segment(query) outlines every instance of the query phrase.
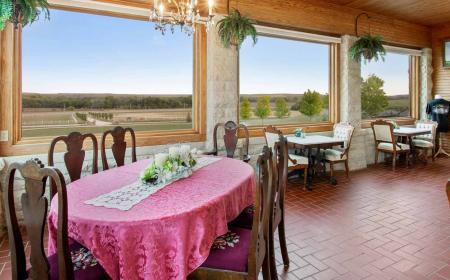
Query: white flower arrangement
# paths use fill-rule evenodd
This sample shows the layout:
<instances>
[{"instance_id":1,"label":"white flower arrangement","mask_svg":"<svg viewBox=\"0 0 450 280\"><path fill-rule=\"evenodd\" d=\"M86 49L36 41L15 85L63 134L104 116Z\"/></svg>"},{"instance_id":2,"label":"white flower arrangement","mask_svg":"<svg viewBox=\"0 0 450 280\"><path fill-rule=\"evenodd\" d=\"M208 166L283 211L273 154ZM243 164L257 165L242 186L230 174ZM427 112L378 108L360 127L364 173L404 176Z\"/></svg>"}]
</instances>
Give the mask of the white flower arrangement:
<instances>
[{"instance_id":1,"label":"white flower arrangement","mask_svg":"<svg viewBox=\"0 0 450 280\"><path fill-rule=\"evenodd\" d=\"M155 184L164 183L183 178L186 178L192 175L192 169L197 163L193 155L196 153L191 150L189 145L182 145L178 147L170 147L168 153L160 153L155 155L152 164L141 173L140 178L143 183L150 184Z\"/></svg>"}]
</instances>

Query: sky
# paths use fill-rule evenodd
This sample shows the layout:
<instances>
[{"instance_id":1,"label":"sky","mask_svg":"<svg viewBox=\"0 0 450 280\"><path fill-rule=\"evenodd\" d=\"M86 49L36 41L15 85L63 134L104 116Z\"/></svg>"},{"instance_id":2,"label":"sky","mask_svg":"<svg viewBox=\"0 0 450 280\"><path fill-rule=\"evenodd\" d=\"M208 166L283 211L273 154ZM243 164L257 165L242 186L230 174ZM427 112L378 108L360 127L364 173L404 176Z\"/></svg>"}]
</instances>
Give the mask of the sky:
<instances>
[{"instance_id":1,"label":"sky","mask_svg":"<svg viewBox=\"0 0 450 280\"><path fill-rule=\"evenodd\" d=\"M193 38L179 31L163 35L155 29L153 23L141 21L55 10L51 10L51 21L40 20L25 28L23 32L23 91L42 93L105 93L128 94L192 94L193 80ZM255 46L248 40L242 46L240 54L240 78L241 94L283 93L292 94L300 94L309 89L318 91L323 94L328 92L329 74L329 61L328 45L322 44L264 37L260 36L258 42ZM362 76L366 77L370 74L376 74L385 80L385 91L391 95L408 93L408 59L407 55L388 54L384 63L370 63L362 66Z\"/></svg>"}]
</instances>

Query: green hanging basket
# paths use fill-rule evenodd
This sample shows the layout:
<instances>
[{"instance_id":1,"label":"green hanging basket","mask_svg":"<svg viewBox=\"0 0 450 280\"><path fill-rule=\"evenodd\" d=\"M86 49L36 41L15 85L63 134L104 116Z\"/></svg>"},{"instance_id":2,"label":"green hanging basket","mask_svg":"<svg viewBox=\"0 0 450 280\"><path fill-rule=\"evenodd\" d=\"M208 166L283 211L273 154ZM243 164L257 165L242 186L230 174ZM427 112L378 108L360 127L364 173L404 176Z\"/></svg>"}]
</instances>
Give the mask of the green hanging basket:
<instances>
[{"instance_id":1,"label":"green hanging basket","mask_svg":"<svg viewBox=\"0 0 450 280\"><path fill-rule=\"evenodd\" d=\"M231 13L222 19L218 23L218 31L223 47L228 48L231 46L235 46L239 49L242 44L248 35L252 38L254 45L257 41L257 32L255 26L254 27L255 22L249 18L241 15L241 14L238 10L234 9Z\"/></svg>"}]
</instances>

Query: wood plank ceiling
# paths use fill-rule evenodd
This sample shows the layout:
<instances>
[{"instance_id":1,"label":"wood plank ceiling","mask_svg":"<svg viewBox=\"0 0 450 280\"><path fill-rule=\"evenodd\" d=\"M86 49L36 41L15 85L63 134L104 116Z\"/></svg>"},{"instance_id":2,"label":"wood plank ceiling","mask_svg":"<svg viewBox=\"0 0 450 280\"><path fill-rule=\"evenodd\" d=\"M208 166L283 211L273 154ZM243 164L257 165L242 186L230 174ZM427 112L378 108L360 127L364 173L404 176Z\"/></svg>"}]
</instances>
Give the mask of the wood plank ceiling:
<instances>
[{"instance_id":1,"label":"wood plank ceiling","mask_svg":"<svg viewBox=\"0 0 450 280\"><path fill-rule=\"evenodd\" d=\"M377 13L415 23L429 26L438 25L443 23L450 22L450 0L396 0L392 1L380 0L325 0L328 2L362 10L370 12Z\"/></svg>"}]
</instances>

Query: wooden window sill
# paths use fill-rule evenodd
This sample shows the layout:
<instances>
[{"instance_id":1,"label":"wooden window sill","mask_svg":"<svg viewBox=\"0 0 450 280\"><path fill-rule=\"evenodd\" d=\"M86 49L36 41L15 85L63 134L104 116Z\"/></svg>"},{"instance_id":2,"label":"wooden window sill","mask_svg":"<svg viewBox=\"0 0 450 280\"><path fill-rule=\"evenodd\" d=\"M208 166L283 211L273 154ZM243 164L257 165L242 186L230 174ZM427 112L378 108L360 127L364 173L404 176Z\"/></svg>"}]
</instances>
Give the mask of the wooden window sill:
<instances>
[{"instance_id":1,"label":"wooden window sill","mask_svg":"<svg viewBox=\"0 0 450 280\"><path fill-rule=\"evenodd\" d=\"M182 131L160 132L136 132L136 146L139 147L173 144L189 142L202 142L206 140L206 135L192 130L184 130ZM54 137L40 137L36 138L26 138L13 145L7 142L0 142L0 156L12 156L29 155L44 154L48 153L49 145L53 138ZM57 145L55 151L64 153L65 149L64 145ZM112 145L112 139L107 139L106 144L108 148ZM86 149L91 149L90 141L87 141ZM97 139L99 142L101 138L101 134L96 134ZM130 142L127 136L126 141Z\"/></svg>"}]
</instances>

